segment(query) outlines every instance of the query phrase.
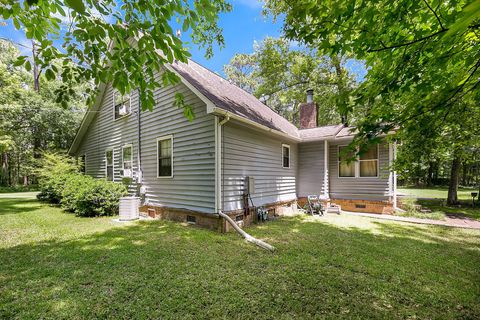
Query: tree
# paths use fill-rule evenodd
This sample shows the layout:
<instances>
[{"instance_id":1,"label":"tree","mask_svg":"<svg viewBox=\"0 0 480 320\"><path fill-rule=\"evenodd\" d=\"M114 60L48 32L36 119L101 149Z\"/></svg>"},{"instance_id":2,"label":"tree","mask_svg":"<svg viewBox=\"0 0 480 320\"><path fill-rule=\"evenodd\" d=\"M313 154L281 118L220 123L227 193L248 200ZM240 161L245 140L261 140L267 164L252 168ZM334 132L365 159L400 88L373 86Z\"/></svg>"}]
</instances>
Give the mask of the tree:
<instances>
[{"instance_id":1,"label":"tree","mask_svg":"<svg viewBox=\"0 0 480 320\"><path fill-rule=\"evenodd\" d=\"M224 68L228 80L247 91L253 94L273 109L291 121L296 122L297 107L300 103L305 101L305 90L314 88L315 98L320 110L319 124L325 125L339 122L343 104L348 104L348 97L357 84L353 76L345 68L346 57L335 56L331 57L319 55L317 51L302 47L296 47L289 41L284 38L277 38L267 37L262 42L254 44L254 52L250 54L236 54Z\"/></svg>"},{"instance_id":2,"label":"tree","mask_svg":"<svg viewBox=\"0 0 480 320\"><path fill-rule=\"evenodd\" d=\"M296 1L272 0L267 3L266 12L276 15L285 14L284 32L287 38L303 42L327 54L350 54L365 61L368 68L366 80L358 89L355 96L355 103L364 106L368 111L364 119L358 123L359 132L354 143L362 144L377 140L378 135L397 128L397 138L410 142L422 132L420 145L427 146L466 118L466 109L478 107L480 100L480 52L478 48L480 44L480 0L456 0L444 1L430 0L414 1L404 0L386 1L327 1L304 0ZM459 135L450 139L451 154L458 152L457 146L469 141L465 136ZM452 176L450 189L455 193L457 179ZM480 123L476 122L471 128L470 136L477 131ZM455 162L451 167L454 175L456 170Z\"/></svg>"},{"instance_id":3,"label":"tree","mask_svg":"<svg viewBox=\"0 0 480 320\"><path fill-rule=\"evenodd\" d=\"M143 110L152 109L154 105L153 91L160 86L175 83L180 79L170 71L162 72L162 84L154 80L154 73L160 71L166 63L171 63L175 60L186 62L189 54L185 44L171 26L172 22L177 23L182 30L190 33L192 42L204 47L208 56L212 55L212 46L216 43L223 46L222 30L217 23L219 13L229 11L231 6L223 0L201 0L193 1L183 0L161 1L124 1L119 3L114 0L97 1L93 0L28 0L24 1L9 1L0 3L0 17L11 22L18 29L24 30L26 36L37 47L33 65L38 67L48 81L59 76L64 83L59 89L58 102L66 102L74 83L82 83L92 80L97 85L102 82L110 83L123 94L137 88ZM28 71L32 68L32 62L26 57L20 57L18 64L23 63ZM95 90L88 89L89 101L94 98ZM64 67L60 70L54 62L58 62ZM58 47L54 45L54 39L62 44ZM132 40L136 40L136 45L132 45Z\"/></svg>"},{"instance_id":4,"label":"tree","mask_svg":"<svg viewBox=\"0 0 480 320\"><path fill-rule=\"evenodd\" d=\"M14 63L19 53L13 45L5 41L0 41L0 149L2 168L0 175L0 185L12 185L21 183L28 184L32 176L36 161L44 150L66 150L72 141L85 110L85 99L83 95L84 88L90 86L86 83L72 88L73 93L66 109L55 102L56 96L54 92L63 84L57 80L47 82L42 75L40 79L43 84L38 92L33 89L33 75L21 66L15 66Z\"/></svg>"}]
</instances>

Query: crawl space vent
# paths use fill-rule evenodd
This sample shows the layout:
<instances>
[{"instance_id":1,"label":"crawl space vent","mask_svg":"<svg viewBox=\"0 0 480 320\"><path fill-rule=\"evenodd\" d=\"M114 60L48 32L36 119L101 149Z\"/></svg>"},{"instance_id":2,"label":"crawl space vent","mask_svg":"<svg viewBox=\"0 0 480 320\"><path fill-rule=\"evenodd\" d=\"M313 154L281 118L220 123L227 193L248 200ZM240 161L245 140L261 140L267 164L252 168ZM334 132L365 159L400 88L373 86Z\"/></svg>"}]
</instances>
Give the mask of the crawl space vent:
<instances>
[{"instance_id":1,"label":"crawl space vent","mask_svg":"<svg viewBox=\"0 0 480 320\"><path fill-rule=\"evenodd\" d=\"M196 224L196 216L188 215L187 214L187 219L186 217L187 223L193 224Z\"/></svg>"}]
</instances>

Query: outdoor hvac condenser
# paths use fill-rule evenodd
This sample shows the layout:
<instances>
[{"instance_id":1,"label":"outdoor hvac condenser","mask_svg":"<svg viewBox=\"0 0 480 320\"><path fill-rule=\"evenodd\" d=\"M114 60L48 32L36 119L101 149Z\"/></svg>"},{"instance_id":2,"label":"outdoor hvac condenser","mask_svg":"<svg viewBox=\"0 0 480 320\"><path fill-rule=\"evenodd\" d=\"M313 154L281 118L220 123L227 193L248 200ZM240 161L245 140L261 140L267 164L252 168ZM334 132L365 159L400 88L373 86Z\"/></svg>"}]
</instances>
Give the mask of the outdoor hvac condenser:
<instances>
[{"instance_id":1,"label":"outdoor hvac condenser","mask_svg":"<svg viewBox=\"0 0 480 320\"><path fill-rule=\"evenodd\" d=\"M135 220L139 218L139 214L140 198L138 197L121 197L119 203L119 220L124 221L126 221Z\"/></svg>"}]
</instances>

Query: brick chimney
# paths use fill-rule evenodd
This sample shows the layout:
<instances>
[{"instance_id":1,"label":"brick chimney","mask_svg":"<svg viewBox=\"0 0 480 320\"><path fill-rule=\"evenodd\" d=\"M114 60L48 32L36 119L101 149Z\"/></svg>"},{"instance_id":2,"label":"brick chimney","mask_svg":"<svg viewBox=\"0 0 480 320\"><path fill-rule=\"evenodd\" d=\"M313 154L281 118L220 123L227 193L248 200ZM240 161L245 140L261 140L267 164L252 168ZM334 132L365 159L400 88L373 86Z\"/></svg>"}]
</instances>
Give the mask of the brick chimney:
<instances>
[{"instance_id":1,"label":"brick chimney","mask_svg":"<svg viewBox=\"0 0 480 320\"><path fill-rule=\"evenodd\" d=\"M318 123L318 119L317 115L318 111L318 108L316 104L313 100L313 90L310 88L307 92L307 102L303 103L299 106L300 120L300 129L306 129L313 128L317 127Z\"/></svg>"}]
</instances>

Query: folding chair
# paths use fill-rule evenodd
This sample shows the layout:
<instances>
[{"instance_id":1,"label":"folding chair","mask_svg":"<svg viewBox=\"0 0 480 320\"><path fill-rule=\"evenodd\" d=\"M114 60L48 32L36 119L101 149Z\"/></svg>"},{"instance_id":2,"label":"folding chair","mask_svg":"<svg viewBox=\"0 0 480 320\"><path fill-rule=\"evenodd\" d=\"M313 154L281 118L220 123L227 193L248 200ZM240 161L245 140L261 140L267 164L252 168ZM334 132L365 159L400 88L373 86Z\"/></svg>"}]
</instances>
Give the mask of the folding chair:
<instances>
[{"instance_id":1,"label":"folding chair","mask_svg":"<svg viewBox=\"0 0 480 320\"><path fill-rule=\"evenodd\" d=\"M312 215L313 215L317 214L323 216L324 212L323 206L322 205L319 199L319 196L315 195L309 195L307 198L308 201L306 210Z\"/></svg>"}]
</instances>

